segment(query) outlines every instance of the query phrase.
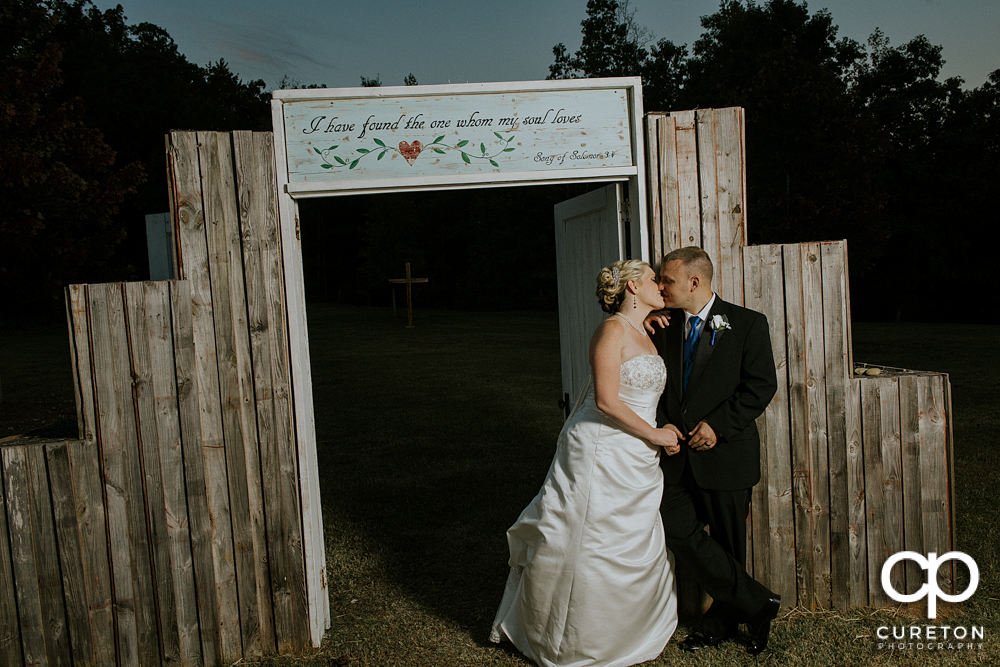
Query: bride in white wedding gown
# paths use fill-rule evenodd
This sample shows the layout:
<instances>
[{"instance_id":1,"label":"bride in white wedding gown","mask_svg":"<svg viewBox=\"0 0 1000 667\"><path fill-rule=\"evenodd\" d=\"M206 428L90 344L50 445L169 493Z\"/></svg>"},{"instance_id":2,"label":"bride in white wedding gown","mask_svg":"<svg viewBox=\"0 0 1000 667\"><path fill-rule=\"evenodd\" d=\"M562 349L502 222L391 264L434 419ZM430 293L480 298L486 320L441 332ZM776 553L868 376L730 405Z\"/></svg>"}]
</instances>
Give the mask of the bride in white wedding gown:
<instances>
[{"instance_id":1,"label":"bride in white wedding gown","mask_svg":"<svg viewBox=\"0 0 1000 667\"><path fill-rule=\"evenodd\" d=\"M664 364L641 325L649 311L663 307L654 271L644 262L631 260L616 262L599 273L597 294L603 309L614 314L599 326L589 347L594 384L566 422L558 438L556 453L541 489L507 533L511 570L490 637L495 643L507 638L526 656L543 667L627 667L659 656L678 624L672 555L666 550L659 511L663 481L657 457L679 451L676 427L655 428L656 405L667 380Z\"/></svg>"}]
</instances>

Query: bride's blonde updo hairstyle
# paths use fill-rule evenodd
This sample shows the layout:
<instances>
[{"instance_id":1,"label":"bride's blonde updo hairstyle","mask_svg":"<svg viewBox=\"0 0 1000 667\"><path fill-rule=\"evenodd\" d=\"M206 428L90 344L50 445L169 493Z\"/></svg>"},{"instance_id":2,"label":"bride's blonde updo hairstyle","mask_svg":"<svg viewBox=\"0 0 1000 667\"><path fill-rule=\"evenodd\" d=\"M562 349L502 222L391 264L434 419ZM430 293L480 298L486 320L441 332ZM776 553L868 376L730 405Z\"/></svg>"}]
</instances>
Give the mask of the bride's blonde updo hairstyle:
<instances>
[{"instance_id":1,"label":"bride's blonde updo hairstyle","mask_svg":"<svg viewBox=\"0 0 1000 667\"><path fill-rule=\"evenodd\" d=\"M646 262L639 260L620 260L601 270L597 277L597 289L596 294L599 300L601 307L605 312L613 314L619 311L624 301L628 280L638 281L649 266Z\"/></svg>"}]
</instances>

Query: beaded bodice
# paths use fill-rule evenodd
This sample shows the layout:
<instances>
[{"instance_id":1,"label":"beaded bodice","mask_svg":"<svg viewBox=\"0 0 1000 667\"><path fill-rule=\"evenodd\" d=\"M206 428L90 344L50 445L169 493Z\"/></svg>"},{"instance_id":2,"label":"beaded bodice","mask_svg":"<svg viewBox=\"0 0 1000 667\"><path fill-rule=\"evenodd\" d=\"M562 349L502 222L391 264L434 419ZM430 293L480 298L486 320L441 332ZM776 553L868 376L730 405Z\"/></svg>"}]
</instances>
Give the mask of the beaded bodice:
<instances>
[{"instance_id":1,"label":"beaded bodice","mask_svg":"<svg viewBox=\"0 0 1000 667\"><path fill-rule=\"evenodd\" d=\"M634 357L623 363L620 368L620 384L640 391L660 393L664 390L666 379L666 370L662 358L658 355L645 354Z\"/></svg>"}]
</instances>

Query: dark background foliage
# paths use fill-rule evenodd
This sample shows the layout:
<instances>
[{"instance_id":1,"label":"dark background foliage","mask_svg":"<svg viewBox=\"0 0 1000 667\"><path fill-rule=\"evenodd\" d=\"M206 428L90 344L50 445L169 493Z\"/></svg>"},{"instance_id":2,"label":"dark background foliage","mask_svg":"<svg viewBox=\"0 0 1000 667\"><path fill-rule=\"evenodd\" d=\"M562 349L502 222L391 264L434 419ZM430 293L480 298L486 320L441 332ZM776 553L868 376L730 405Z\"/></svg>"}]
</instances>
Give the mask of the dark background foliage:
<instances>
[{"instance_id":1,"label":"dark background foliage","mask_svg":"<svg viewBox=\"0 0 1000 667\"><path fill-rule=\"evenodd\" d=\"M848 238L854 318L998 322L980 302L1000 287L991 256L999 241L1000 218L989 194L1000 178L1000 69L980 88L967 89L960 78L940 79L943 51L921 35L895 47L875 28L866 44L840 37L833 16L793 0L723 0L715 13L702 18L703 36L690 46L655 39L635 20L626 0L590 0L586 5L581 48L572 55L562 43L554 47L550 78L641 75L647 111L743 105L747 114L748 230L752 244ZM202 66L188 62L165 30L149 23L130 25L121 7L101 12L87 0L0 0L0 305L7 318L62 312L61 287L67 283L146 278L144 215L168 210L163 136L172 129L270 130L269 92L263 81L242 81L223 60ZM416 287L424 304L450 308L507 309L556 307L552 204L585 191L588 186L552 186L319 199L302 202L304 262L309 299L386 306L392 301L388 278L402 276L404 261L430 283ZM286 77L278 87L321 87ZM361 78L362 85L382 85L378 74Z\"/></svg>"}]
</instances>

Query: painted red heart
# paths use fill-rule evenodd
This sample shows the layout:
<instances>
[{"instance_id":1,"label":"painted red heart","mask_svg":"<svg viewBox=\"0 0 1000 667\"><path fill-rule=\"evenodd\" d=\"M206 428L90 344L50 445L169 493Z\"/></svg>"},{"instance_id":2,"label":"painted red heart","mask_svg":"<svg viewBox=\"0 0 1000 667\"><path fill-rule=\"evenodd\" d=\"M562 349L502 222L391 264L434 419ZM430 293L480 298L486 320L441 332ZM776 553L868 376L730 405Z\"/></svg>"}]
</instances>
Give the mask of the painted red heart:
<instances>
[{"instance_id":1,"label":"painted red heart","mask_svg":"<svg viewBox=\"0 0 1000 667\"><path fill-rule=\"evenodd\" d=\"M399 150L402 155L411 166L417 158L421 151L422 147L419 141L415 140L411 145L405 141L401 141L399 144Z\"/></svg>"}]
</instances>

